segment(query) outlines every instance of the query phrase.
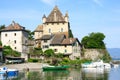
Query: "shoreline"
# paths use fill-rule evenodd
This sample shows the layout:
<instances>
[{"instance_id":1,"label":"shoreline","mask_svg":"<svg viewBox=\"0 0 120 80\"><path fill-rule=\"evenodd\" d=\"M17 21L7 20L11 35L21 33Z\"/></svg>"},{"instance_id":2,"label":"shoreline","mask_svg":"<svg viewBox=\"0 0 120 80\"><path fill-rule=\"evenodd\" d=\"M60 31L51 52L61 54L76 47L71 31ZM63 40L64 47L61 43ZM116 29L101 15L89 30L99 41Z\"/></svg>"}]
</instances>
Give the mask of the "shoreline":
<instances>
[{"instance_id":1,"label":"shoreline","mask_svg":"<svg viewBox=\"0 0 120 80\"><path fill-rule=\"evenodd\" d=\"M42 65L44 64L41 63L22 63L18 64L4 64L0 66L0 68L4 67L4 66L10 69L16 69L20 71L24 71L25 69L29 68L29 70L35 70L40 69L41 70L42 69Z\"/></svg>"}]
</instances>

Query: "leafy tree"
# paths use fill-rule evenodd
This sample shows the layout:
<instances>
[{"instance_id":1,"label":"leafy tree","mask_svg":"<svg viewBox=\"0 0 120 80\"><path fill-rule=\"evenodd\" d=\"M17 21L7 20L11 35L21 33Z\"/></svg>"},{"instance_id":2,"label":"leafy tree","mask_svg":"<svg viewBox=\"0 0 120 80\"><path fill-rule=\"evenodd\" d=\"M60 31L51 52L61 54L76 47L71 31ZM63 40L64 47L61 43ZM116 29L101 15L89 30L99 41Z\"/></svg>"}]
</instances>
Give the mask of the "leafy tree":
<instances>
[{"instance_id":1,"label":"leafy tree","mask_svg":"<svg viewBox=\"0 0 120 80\"><path fill-rule=\"evenodd\" d=\"M0 25L0 30L1 30L5 28L5 25Z\"/></svg>"},{"instance_id":2,"label":"leafy tree","mask_svg":"<svg viewBox=\"0 0 120 80\"><path fill-rule=\"evenodd\" d=\"M21 55L20 52L18 52L14 50L11 50L13 49L9 46L4 46L3 48L3 52L4 56L10 56L19 57Z\"/></svg>"},{"instance_id":3,"label":"leafy tree","mask_svg":"<svg viewBox=\"0 0 120 80\"><path fill-rule=\"evenodd\" d=\"M30 48L30 53L28 54L32 55L37 56L43 55L43 52L41 48Z\"/></svg>"},{"instance_id":4,"label":"leafy tree","mask_svg":"<svg viewBox=\"0 0 120 80\"><path fill-rule=\"evenodd\" d=\"M28 38L29 40L33 40L34 38L34 32L32 32L29 30L27 30L28 34Z\"/></svg>"},{"instance_id":5,"label":"leafy tree","mask_svg":"<svg viewBox=\"0 0 120 80\"><path fill-rule=\"evenodd\" d=\"M44 55L47 57L55 56L54 55L54 50L50 49L46 49L48 50L44 51Z\"/></svg>"},{"instance_id":6,"label":"leafy tree","mask_svg":"<svg viewBox=\"0 0 120 80\"><path fill-rule=\"evenodd\" d=\"M69 38L73 38L74 37L72 33L72 31L73 30L69 29Z\"/></svg>"},{"instance_id":7,"label":"leafy tree","mask_svg":"<svg viewBox=\"0 0 120 80\"><path fill-rule=\"evenodd\" d=\"M68 23L69 28L68 26L69 30L69 38L73 38L74 37L71 29L70 28L70 23Z\"/></svg>"},{"instance_id":8,"label":"leafy tree","mask_svg":"<svg viewBox=\"0 0 120 80\"><path fill-rule=\"evenodd\" d=\"M90 48L101 49L105 49L105 45L103 41L105 37L105 35L104 34L99 32L95 33L92 32L92 33L87 36L83 37L81 41L82 45L86 48Z\"/></svg>"},{"instance_id":9,"label":"leafy tree","mask_svg":"<svg viewBox=\"0 0 120 80\"><path fill-rule=\"evenodd\" d=\"M0 46L2 46L2 42L0 40Z\"/></svg>"}]
</instances>

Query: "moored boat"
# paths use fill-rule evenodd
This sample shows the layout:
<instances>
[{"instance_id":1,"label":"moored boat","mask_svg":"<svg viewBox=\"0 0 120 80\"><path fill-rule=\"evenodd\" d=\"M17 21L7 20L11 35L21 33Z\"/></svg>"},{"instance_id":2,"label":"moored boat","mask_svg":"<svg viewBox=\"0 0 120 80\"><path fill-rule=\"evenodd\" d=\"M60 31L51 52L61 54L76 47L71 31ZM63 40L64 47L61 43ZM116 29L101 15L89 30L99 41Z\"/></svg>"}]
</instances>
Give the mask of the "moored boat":
<instances>
[{"instance_id":1,"label":"moored boat","mask_svg":"<svg viewBox=\"0 0 120 80\"><path fill-rule=\"evenodd\" d=\"M89 63L84 63L82 64L82 68L95 68L99 67L104 68L111 68L111 65L108 63L104 63L101 59L100 61L94 62L92 62L88 64Z\"/></svg>"},{"instance_id":2,"label":"moored boat","mask_svg":"<svg viewBox=\"0 0 120 80\"><path fill-rule=\"evenodd\" d=\"M0 68L0 74L3 74L10 77L11 76L17 76L19 71L16 69L9 69L6 67L2 67L4 68Z\"/></svg>"},{"instance_id":3,"label":"moored boat","mask_svg":"<svg viewBox=\"0 0 120 80\"><path fill-rule=\"evenodd\" d=\"M65 70L69 68L71 66L63 65L61 66L45 66L41 68L44 70Z\"/></svg>"}]
</instances>

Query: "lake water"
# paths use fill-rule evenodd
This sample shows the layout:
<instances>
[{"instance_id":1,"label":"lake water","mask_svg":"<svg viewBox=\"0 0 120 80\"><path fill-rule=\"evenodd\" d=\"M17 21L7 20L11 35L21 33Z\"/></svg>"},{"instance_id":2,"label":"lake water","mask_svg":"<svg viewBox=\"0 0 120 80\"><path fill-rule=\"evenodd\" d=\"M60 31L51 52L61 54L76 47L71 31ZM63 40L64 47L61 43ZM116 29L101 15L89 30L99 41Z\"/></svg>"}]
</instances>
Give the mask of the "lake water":
<instances>
[{"instance_id":1,"label":"lake water","mask_svg":"<svg viewBox=\"0 0 120 80\"><path fill-rule=\"evenodd\" d=\"M9 77L5 79L2 80L119 80L120 80L120 67L118 68L104 69L98 68L94 68L78 69L72 69L60 71L44 71L44 72L41 70L31 70L28 72L23 72L25 71L19 72L18 76ZM1 80L3 79L0 79Z\"/></svg>"}]
</instances>

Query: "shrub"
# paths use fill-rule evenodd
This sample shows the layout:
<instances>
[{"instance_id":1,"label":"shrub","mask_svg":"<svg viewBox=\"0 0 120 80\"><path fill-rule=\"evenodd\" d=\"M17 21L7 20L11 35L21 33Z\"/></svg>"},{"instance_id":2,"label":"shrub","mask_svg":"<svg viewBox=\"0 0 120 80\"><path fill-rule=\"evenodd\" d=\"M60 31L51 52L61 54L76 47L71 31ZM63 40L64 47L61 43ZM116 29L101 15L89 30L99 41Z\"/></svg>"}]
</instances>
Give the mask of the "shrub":
<instances>
[{"instance_id":1,"label":"shrub","mask_svg":"<svg viewBox=\"0 0 120 80\"><path fill-rule=\"evenodd\" d=\"M34 59L30 58L29 60L28 58L28 62L38 62L39 60L38 59Z\"/></svg>"}]
</instances>

